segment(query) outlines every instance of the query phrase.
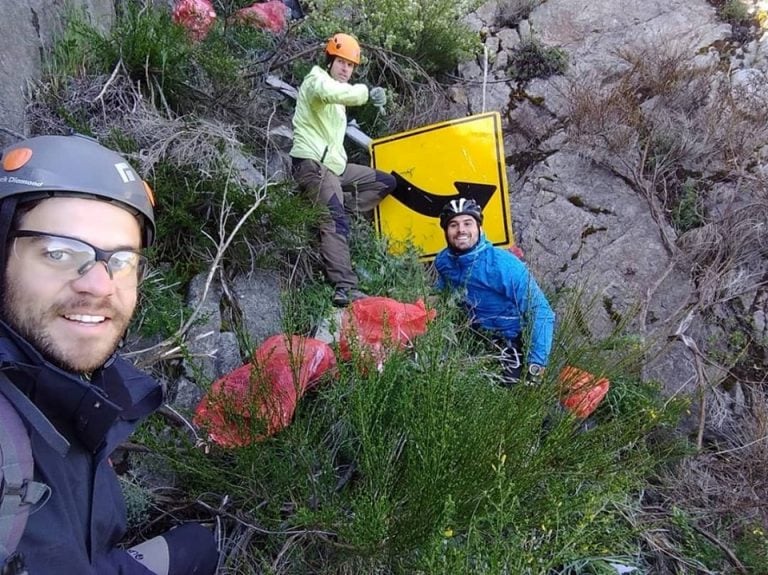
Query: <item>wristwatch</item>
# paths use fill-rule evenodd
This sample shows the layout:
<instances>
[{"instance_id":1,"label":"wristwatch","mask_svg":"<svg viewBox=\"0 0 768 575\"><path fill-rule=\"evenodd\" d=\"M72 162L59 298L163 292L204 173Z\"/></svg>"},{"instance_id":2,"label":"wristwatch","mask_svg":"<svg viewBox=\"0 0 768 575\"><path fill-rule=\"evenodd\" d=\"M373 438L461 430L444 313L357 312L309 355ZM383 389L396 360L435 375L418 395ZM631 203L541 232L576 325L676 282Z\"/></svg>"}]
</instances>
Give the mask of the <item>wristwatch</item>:
<instances>
[{"instance_id":1,"label":"wristwatch","mask_svg":"<svg viewBox=\"0 0 768 575\"><path fill-rule=\"evenodd\" d=\"M533 377L536 378L540 377L543 373L545 369L542 365L532 363L528 365L528 374Z\"/></svg>"}]
</instances>

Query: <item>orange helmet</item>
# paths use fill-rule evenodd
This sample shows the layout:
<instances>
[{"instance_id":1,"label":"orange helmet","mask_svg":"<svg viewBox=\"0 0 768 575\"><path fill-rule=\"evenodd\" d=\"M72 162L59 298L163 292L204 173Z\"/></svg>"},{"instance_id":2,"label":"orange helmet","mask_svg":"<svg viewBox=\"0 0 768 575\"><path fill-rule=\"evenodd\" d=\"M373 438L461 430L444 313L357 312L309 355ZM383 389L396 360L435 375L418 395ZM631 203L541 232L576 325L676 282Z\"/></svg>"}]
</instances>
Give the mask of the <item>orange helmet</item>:
<instances>
[{"instance_id":1,"label":"orange helmet","mask_svg":"<svg viewBox=\"0 0 768 575\"><path fill-rule=\"evenodd\" d=\"M357 40L348 34L338 33L328 40L325 52L330 56L337 57L341 57L357 65L360 63L360 46Z\"/></svg>"}]
</instances>

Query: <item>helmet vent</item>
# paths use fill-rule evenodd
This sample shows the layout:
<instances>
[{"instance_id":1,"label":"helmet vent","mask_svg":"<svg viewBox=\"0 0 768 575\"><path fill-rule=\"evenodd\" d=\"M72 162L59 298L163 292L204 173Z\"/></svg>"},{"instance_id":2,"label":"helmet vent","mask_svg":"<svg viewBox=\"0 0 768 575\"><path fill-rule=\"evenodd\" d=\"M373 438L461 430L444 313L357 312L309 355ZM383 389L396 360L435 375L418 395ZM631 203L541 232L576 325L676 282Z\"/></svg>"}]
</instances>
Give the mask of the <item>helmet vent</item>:
<instances>
[{"instance_id":1,"label":"helmet vent","mask_svg":"<svg viewBox=\"0 0 768 575\"><path fill-rule=\"evenodd\" d=\"M25 147L13 149L3 157L2 164L4 170L9 172L17 170L25 165L32 157L32 150Z\"/></svg>"}]
</instances>

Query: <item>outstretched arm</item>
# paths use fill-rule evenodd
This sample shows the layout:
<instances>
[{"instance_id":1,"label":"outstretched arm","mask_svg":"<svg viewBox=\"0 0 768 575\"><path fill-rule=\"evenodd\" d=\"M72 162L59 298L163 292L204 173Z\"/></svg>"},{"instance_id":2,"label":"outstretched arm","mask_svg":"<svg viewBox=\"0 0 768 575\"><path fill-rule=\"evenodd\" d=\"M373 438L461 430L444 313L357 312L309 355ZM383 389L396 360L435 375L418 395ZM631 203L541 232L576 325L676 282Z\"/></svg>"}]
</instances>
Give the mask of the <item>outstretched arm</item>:
<instances>
[{"instance_id":1,"label":"outstretched arm","mask_svg":"<svg viewBox=\"0 0 768 575\"><path fill-rule=\"evenodd\" d=\"M368 101L369 93L368 87L364 84L350 84L337 81L326 75L317 75L312 77L307 88L311 97L327 104L339 104L347 106L356 106L365 104Z\"/></svg>"}]
</instances>

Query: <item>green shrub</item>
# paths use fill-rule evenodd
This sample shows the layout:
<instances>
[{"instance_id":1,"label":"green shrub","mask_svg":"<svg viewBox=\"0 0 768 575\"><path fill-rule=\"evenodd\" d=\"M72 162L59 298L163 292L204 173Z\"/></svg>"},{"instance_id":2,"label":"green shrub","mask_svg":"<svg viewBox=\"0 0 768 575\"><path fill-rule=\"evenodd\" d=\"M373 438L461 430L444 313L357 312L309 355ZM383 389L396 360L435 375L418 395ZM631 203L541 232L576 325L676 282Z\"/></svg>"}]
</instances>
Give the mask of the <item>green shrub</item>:
<instances>
[{"instance_id":1,"label":"green shrub","mask_svg":"<svg viewBox=\"0 0 768 575\"><path fill-rule=\"evenodd\" d=\"M385 296L404 301L414 301L419 298L425 298L430 290L430 283L425 273L425 266L419 260L419 251L414 247L408 245L400 257L394 257L390 254L387 239L376 235L370 222L361 217L352 220L350 242L352 259L363 289L372 294Z\"/></svg>"},{"instance_id":2,"label":"green shrub","mask_svg":"<svg viewBox=\"0 0 768 575\"><path fill-rule=\"evenodd\" d=\"M423 69L433 73L449 71L476 49L480 39L460 20L480 3L475 0L414 0L410 2L390 0L313 0L309 4L309 25L322 39L340 31L352 33L366 43L412 57Z\"/></svg>"},{"instance_id":3,"label":"green shrub","mask_svg":"<svg viewBox=\"0 0 768 575\"><path fill-rule=\"evenodd\" d=\"M510 53L507 73L513 79L523 82L536 78L546 78L552 75L565 73L568 65L568 57L564 50L556 47L544 47L536 38L521 44Z\"/></svg>"},{"instance_id":4,"label":"green shrub","mask_svg":"<svg viewBox=\"0 0 768 575\"><path fill-rule=\"evenodd\" d=\"M727 0L722 6L719 11L720 18L732 24L746 24L751 18L747 4L742 0Z\"/></svg>"},{"instance_id":5,"label":"green shrub","mask_svg":"<svg viewBox=\"0 0 768 575\"><path fill-rule=\"evenodd\" d=\"M102 33L88 21L80 11L70 11L67 15L63 33L57 41L48 60L48 69L51 74L63 77L84 74L110 74L119 63L133 81L144 87L149 93L160 89L171 102L183 91L183 85L188 73L192 47L183 28L173 23L168 10L151 6L143 6L133 0L120 5L115 24L107 34Z\"/></svg>"},{"instance_id":6,"label":"green shrub","mask_svg":"<svg viewBox=\"0 0 768 575\"><path fill-rule=\"evenodd\" d=\"M696 528L696 518L689 515L685 510L674 506L671 511L671 523L674 527L673 532L679 545L679 549L687 556L694 559L696 566L704 570L708 567L720 565L721 555L716 543L702 534L700 530Z\"/></svg>"},{"instance_id":7,"label":"green shrub","mask_svg":"<svg viewBox=\"0 0 768 575\"><path fill-rule=\"evenodd\" d=\"M701 226L705 221L700 194L696 181L692 179L688 178L682 185L677 199L672 208L671 217L672 224L679 233L683 233L690 230Z\"/></svg>"},{"instance_id":8,"label":"green shrub","mask_svg":"<svg viewBox=\"0 0 768 575\"><path fill-rule=\"evenodd\" d=\"M45 60L44 66L48 74L64 79L69 76L78 76L87 71L91 71L99 73L108 73L109 65L104 55L110 51L109 43L101 32L92 24L84 11L71 8L65 11L62 28Z\"/></svg>"},{"instance_id":9,"label":"green shrub","mask_svg":"<svg viewBox=\"0 0 768 575\"><path fill-rule=\"evenodd\" d=\"M225 15L220 14L216 22L204 40L194 47L194 62L199 65L212 85L214 94L238 90L247 95L249 87L245 76L253 62L261 59L268 50L275 48L277 40L274 34L251 26L225 23ZM205 83L205 78L201 78L201 83Z\"/></svg>"},{"instance_id":10,"label":"green shrub","mask_svg":"<svg viewBox=\"0 0 768 575\"><path fill-rule=\"evenodd\" d=\"M127 2L118 13L117 21L109 37L109 46L112 50L107 54L112 62L122 61L130 76L136 81L149 83L154 81L159 88L172 91L177 89L184 79L188 68L191 45L183 28L172 22L168 10L151 6L140 6L134 2Z\"/></svg>"},{"instance_id":11,"label":"green shrub","mask_svg":"<svg viewBox=\"0 0 768 575\"><path fill-rule=\"evenodd\" d=\"M222 232L227 236L233 233L236 224L255 203L260 203L239 229L225 256L225 260L232 271L243 271L255 263L275 265L284 253L301 249L307 244L311 226L318 216L317 210L293 191L292 185L271 185L266 191L256 190L238 185L229 178L223 169L207 177L190 178L186 169L163 162L155 167L149 182L160 198L156 211L157 241L154 251L157 261L172 262L183 282L205 269L211 260L217 244L222 241Z\"/></svg>"},{"instance_id":12,"label":"green shrub","mask_svg":"<svg viewBox=\"0 0 768 575\"><path fill-rule=\"evenodd\" d=\"M133 479L125 476L119 476L121 489L125 500L127 525L128 529L136 529L147 523L150 516L151 507L153 503L151 494Z\"/></svg>"},{"instance_id":13,"label":"green shrub","mask_svg":"<svg viewBox=\"0 0 768 575\"><path fill-rule=\"evenodd\" d=\"M270 568L279 559L284 572L341 573L452 573L599 572L604 558L623 558L624 563L639 564L636 535L623 511L637 505L635 497L651 471L669 455L647 439L661 425L674 424L673 402L663 404L653 386L641 386L635 378L612 377L613 389L596 415L598 427L579 434L579 422L555 409L557 369L572 353L559 352L543 386L505 389L496 385L498 361L482 349L460 309L441 305L428 333L414 341L412 349L393 353L381 366L353 349L353 361L340 363L338 377L327 381L301 400L291 425L260 444L226 452L215 447L208 457L198 450L158 445L190 491L229 494L243 521L271 532L231 559L229 566L257 571ZM577 354L596 372L614 374L623 366L635 364L637 352L618 331L606 339L589 342L576 335L561 335L560 342L581 341ZM405 262L383 262L384 254L355 262L366 262L371 286L383 281L379 274L390 276L388 290L405 298L419 294L430 281L422 266ZM290 559L280 552L291 544ZM289 538L301 532L301 541ZM630 359L620 357L628 349Z\"/></svg>"},{"instance_id":14,"label":"green shrub","mask_svg":"<svg viewBox=\"0 0 768 575\"><path fill-rule=\"evenodd\" d=\"M754 523L744 526L741 535L736 542L736 554L750 573L757 575L768 575L768 539L764 528L758 523Z\"/></svg>"},{"instance_id":15,"label":"green shrub","mask_svg":"<svg viewBox=\"0 0 768 575\"><path fill-rule=\"evenodd\" d=\"M185 304L181 289L184 284L175 276L175 269L165 265L150 271L140 288L140 297L136 312L131 324L131 331L139 334L144 337L152 337L157 336L164 338L171 336L177 331L190 312Z\"/></svg>"},{"instance_id":16,"label":"green shrub","mask_svg":"<svg viewBox=\"0 0 768 575\"><path fill-rule=\"evenodd\" d=\"M283 183L270 186L263 200L254 214L260 226L264 229L270 229L270 238L264 238L265 242L274 253L302 249L307 247L314 238L314 227L323 215L322 210L297 191L292 181L287 181ZM247 207L249 201L248 197L242 197L247 203L241 207Z\"/></svg>"}]
</instances>

